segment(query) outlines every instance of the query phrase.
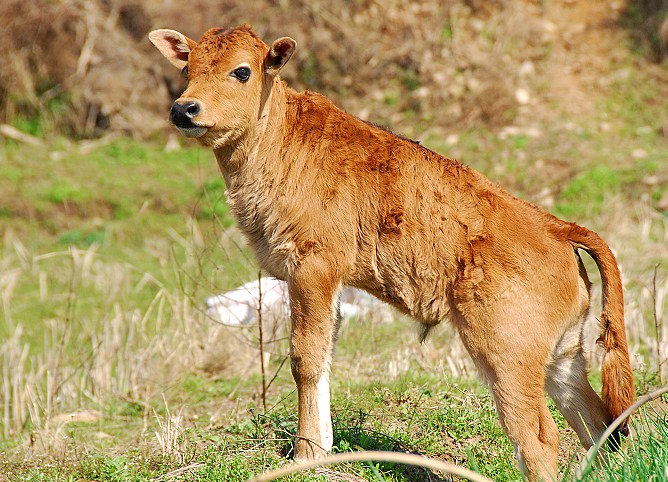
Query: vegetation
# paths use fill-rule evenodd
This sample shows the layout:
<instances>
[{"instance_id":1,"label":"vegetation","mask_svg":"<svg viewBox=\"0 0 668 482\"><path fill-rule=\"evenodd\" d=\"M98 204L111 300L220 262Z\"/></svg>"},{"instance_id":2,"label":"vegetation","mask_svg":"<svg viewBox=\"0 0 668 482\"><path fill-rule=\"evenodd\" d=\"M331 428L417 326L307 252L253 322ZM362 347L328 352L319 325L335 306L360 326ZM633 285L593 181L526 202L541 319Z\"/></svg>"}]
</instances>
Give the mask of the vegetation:
<instances>
[{"instance_id":1,"label":"vegetation","mask_svg":"<svg viewBox=\"0 0 668 482\"><path fill-rule=\"evenodd\" d=\"M203 299L258 277L257 267L229 215L222 181L211 153L164 133L165 124L139 116L136 122L157 127L143 130L118 113L104 118L114 94L103 98L93 66L81 77L58 77L55 65L38 65L35 52L52 53L37 35L34 52L7 48L13 60L0 66L1 120L38 140L33 144L5 136L0 143L0 481L54 481L241 480L287 463L296 427L296 401L284 339L271 340L265 382L272 381L263 401L257 328L225 329L206 316ZM264 21L272 34L304 33L293 73L286 74L295 86L324 90L350 111L381 122L479 170L519 196L598 231L617 253L625 283L627 328L639 395L667 382L668 374L668 144L666 64L649 63L642 47L647 42L653 59L662 59L660 38L637 35L643 24L658 29L663 19L658 2L630 2L616 28L576 30L568 9L587 9L590 16L602 15L592 1L537 12L495 2L454 2L438 16L431 13L441 2L420 1L410 9L400 1L379 12L371 2L344 2L340 16L306 6L301 17L280 3ZM445 323L421 346L410 321L396 314L389 319L374 315L344 322L332 372L335 452L376 449L417 453L456 463L498 480L520 480L511 446L500 427L489 391L482 385L454 330ZM668 480L668 398L643 407L633 419L634 437L583 480ZM124 30L97 52L110 65L119 51L127 55L133 44L127 39L142 25L129 23L127 4L91 1L89 10L71 7L77 2L45 2L44 11L59 19L51 25L63 36L88 17L90 31L99 35L110 25L97 9L114 7ZM351 480L421 481L445 479L424 469L384 463L353 463L285 478L294 481ZM583 453L573 433L552 406L562 437L562 480L572 480ZM595 294L585 336L591 351L592 382L599 385L596 318L600 301L598 274L587 260ZM32 33L41 13L24 2L9 1L0 10L23 7L20 27ZM164 26L178 14L145 1L145 15ZM164 112L169 104L161 85L160 97L141 99L143 111ZM23 85L34 92L14 90L21 69L48 78ZM228 13L235 22L256 14L237 5ZM156 60L148 55L127 60L132 69ZM374 57L364 58L368 45L380 46ZM582 71L555 75L565 65ZM331 51L335 36L345 48ZM222 361L217 367L204 362L212 357ZM380 80L378 61L387 66ZM94 102L105 107L95 117ZM381 35L381 23L392 31Z\"/></svg>"}]
</instances>

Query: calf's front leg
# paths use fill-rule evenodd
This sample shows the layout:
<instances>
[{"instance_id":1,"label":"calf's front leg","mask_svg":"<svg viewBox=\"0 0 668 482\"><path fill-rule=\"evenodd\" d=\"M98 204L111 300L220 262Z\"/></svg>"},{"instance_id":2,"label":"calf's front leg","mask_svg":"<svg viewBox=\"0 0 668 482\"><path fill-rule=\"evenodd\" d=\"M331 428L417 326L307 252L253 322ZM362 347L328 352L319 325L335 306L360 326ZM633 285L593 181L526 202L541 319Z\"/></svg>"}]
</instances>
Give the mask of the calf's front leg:
<instances>
[{"instance_id":1,"label":"calf's front leg","mask_svg":"<svg viewBox=\"0 0 668 482\"><path fill-rule=\"evenodd\" d=\"M297 387L298 397L298 423L295 456L296 461L318 458L331 451L333 440L330 406L329 377L333 349L339 325L339 315L338 302L341 283L334 277L325 260L309 260L298 267L289 280L289 288L292 322L290 355L292 372Z\"/></svg>"}]
</instances>

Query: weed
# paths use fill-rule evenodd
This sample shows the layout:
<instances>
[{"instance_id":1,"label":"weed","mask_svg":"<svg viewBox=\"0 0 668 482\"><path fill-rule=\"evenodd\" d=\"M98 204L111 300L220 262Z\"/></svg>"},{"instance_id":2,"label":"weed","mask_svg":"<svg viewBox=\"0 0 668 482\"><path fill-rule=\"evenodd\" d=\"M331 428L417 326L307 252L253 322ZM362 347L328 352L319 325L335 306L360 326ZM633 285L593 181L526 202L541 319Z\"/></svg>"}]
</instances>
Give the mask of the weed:
<instances>
[{"instance_id":1,"label":"weed","mask_svg":"<svg viewBox=\"0 0 668 482\"><path fill-rule=\"evenodd\" d=\"M200 208L198 214L198 218L217 221L225 228L231 227L233 222L230 216L229 209L224 193L225 187L223 180L220 178L215 178L204 183L199 195L199 204Z\"/></svg>"}]
</instances>

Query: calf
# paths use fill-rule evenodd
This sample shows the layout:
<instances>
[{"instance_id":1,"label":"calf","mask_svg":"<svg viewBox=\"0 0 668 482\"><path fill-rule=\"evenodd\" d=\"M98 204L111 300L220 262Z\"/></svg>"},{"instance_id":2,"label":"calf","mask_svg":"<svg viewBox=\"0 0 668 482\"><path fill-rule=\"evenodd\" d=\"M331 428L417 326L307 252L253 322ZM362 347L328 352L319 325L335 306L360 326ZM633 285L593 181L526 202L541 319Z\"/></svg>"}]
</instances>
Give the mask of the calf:
<instances>
[{"instance_id":1,"label":"calf","mask_svg":"<svg viewBox=\"0 0 668 482\"><path fill-rule=\"evenodd\" d=\"M545 389L586 447L591 446L609 423L634 401L634 392L624 325L622 285L616 261L608 246L597 234L583 227L560 220L532 204L517 199L474 170L340 110L321 94L291 90L277 75L293 53L297 42L284 36L267 46L248 25L230 29L210 29L198 43L178 32L164 29L150 32L149 39L171 63L188 74L188 87L171 108L170 119L180 132L212 148L226 183L229 206L262 268L275 277L287 281L291 308L291 366L298 394L297 460L319 457L332 448L329 382L332 353L339 323L339 294L343 286L360 287L421 322L423 340L431 328L446 319L454 324L477 367L491 387L502 425L514 445L519 465L528 477L549 479L556 474L559 435L543 395ZM600 344L604 347L602 400L588 383L582 344L582 324L588 310L590 284L577 249L590 253L601 272L603 290Z\"/></svg>"}]
</instances>

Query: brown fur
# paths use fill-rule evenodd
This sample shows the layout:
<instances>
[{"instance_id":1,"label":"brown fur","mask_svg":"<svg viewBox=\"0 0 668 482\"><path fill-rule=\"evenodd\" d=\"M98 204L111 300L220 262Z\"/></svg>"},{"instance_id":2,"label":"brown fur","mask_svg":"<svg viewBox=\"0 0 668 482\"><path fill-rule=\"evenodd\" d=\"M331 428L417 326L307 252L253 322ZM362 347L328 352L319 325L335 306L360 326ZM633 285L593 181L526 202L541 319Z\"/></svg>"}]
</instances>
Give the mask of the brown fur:
<instances>
[{"instance_id":1,"label":"brown fur","mask_svg":"<svg viewBox=\"0 0 668 482\"><path fill-rule=\"evenodd\" d=\"M292 312L291 360L299 398L297 458L317 457L328 449L329 367L337 330L336 305L342 285L360 287L415 318L428 330L447 318L454 323L475 363L491 386L504 428L516 448L520 465L531 478L552 477L557 471L558 432L543 397L546 388L587 447L633 400L633 384L624 330L622 288L617 264L609 248L593 231L560 220L538 208L512 196L474 170L345 113L320 94L290 90L276 75L291 55L295 44L290 38L279 39L269 48L246 26L230 30L209 30L198 44L178 34L181 44L190 46L188 88L177 102L197 101L202 109L193 122L207 129L197 140L213 149L226 182L230 207L264 271L288 282ZM577 253L579 247L593 255L603 278L602 342L606 351L603 367L603 401L594 393L586 378L581 331L589 300L589 283ZM173 49L174 33L155 31L150 38L176 66L181 66ZM248 82L241 83L229 74L243 62L253 71Z\"/></svg>"}]
</instances>

